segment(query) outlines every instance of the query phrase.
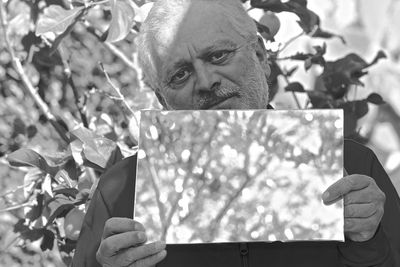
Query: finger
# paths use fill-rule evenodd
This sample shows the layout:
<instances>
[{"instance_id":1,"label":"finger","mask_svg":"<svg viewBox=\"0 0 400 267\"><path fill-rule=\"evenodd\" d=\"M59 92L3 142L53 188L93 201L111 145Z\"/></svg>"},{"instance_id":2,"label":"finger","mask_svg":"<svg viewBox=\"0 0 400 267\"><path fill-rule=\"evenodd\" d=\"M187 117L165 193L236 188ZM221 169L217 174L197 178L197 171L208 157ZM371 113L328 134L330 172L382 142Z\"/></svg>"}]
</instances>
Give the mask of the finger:
<instances>
[{"instance_id":1,"label":"finger","mask_svg":"<svg viewBox=\"0 0 400 267\"><path fill-rule=\"evenodd\" d=\"M344 205L357 204L361 204L374 203L376 204L381 202L379 192L375 191L373 187L369 186L368 187L363 189L350 192L344 196Z\"/></svg>"},{"instance_id":2,"label":"finger","mask_svg":"<svg viewBox=\"0 0 400 267\"><path fill-rule=\"evenodd\" d=\"M329 205L339 200L345 195L351 191L360 190L369 186L371 182L372 178L362 175L351 175L343 178L339 180L332 185L323 193L322 197L324 204Z\"/></svg>"},{"instance_id":3,"label":"finger","mask_svg":"<svg viewBox=\"0 0 400 267\"><path fill-rule=\"evenodd\" d=\"M375 204L373 203L365 203L363 204L353 204L345 205L344 210L344 218L368 218L372 216L377 212L377 208Z\"/></svg>"},{"instance_id":4,"label":"finger","mask_svg":"<svg viewBox=\"0 0 400 267\"><path fill-rule=\"evenodd\" d=\"M147 238L145 233L141 231L130 231L132 232L127 232L119 234L113 235L105 239L101 242L99 250L101 255L108 257L112 256L116 254L120 251L134 246L137 246L145 242L146 242Z\"/></svg>"},{"instance_id":5,"label":"finger","mask_svg":"<svg viewBox=\"0 0 400 267\"><path fill-rule=\"evenodd\" d=\"M132 219L126 218L125 218L114 217L107 220L104 227L102 239L104 239L112 235L133 231L141 231L145 232L145 229L142 224Z\"/></svg>"},{"instance_id":6,"label":"finger","mask_svg":"<svg viewBox=\"0 0 400 267\"><path fill-rule=\"evenodd\" d=\"M345 218L344 223L344 232L349 233L360 233L371 232L375 232L379 224L381 217L381 216L378 211L371 216L367 218Z\"/></svg>"},{"instance_id":7,"label":"finger","mask_svg":"<svg viewBox=\"0 0 400 267\"><path fill-rule=\"evenodd\" d=\"M166 246L165 242L161 241L157 241L152 243L141 245L143 246L132 247L128 249L117 255L115 260L118 264L122 266L126 266L136 262L139 261L143 260L148 257L158 254L166 248Z\"/></svg>"},{"instance_id":8,"label":"finger","mask_svg":"<svg viewBox=\"0 0 400 267\"><path fill-rule=\"evenodd\" d=\"M131 265L133 267L145 267L154 266L165 258L167 254L166 250L162 250L162 251L154 255L148 257L144 259L140 260L136 262Z\"/></svg>"}]
</instances>

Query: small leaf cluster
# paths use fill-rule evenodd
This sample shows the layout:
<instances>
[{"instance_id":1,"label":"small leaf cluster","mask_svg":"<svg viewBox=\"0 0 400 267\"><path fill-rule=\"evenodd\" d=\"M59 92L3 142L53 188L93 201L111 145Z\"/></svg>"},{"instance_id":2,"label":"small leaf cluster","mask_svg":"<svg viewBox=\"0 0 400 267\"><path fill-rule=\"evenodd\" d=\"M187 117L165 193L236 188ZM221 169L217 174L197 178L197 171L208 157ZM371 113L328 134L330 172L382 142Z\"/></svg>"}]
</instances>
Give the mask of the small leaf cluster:
<instances>
[{"instance_id":1,"label":"small leaf cluster","mask_svg":"<svg viewBox=\"0 0 400 267\"><path fill-rule=\"evenodd\" d=\"M94 189L93 182L101 173L116 162L122 159L122 155L119 146L112 140L102 137L87 129L82 127L69 132L71 139L68 150L55 157L46 157L30 149L22 148L8 155L7 160L11 166L29 168L24 180L29 186L26 191L27 196L26 203L25 217L19 220L14 227L14 232L18 233L23 240L32 242L41 239L40 248L44 251L53 249L54 240L57 240L58 250L66 254L62 257L68 263L72 256L70 248L76 243L76 237L70 237L66 232L64 219L69 212L74 209L84 209L89 202ZM91 175L90 170L96 170Z\"/></svg>"},{"instance_id":2,"label":"small leaf cluster","mask_svg":"<svg viewBox=\"0 0 400 267\"><path fill-rule=\"evenodd\" d=\"M379 105L386 103L378 93L371 93L367 98L359 100L349 100L347 96L350 90L355 87L364 86L361 78L368 73L368 69L386 56L383 51L379 51L373 60L369 63L360 56L355 53L351 53L333 61L328 61L324 58L328 47L324 44L313 46L314 52L312 53L298 52L292 56L280 57L282 50L274 51L270 51L270 57L272 73L270 77L272 89L277 88L277 76L283 76L287 83L284 89L285 92L298 93L303 93L307 94L309 100L305 108L336 108L344 110L345 118L345 129L344 133L345 137L357 139L359 141L365 141L358 133L358 120L367 114L369 109L368 103ZM304 34L312 38L340 38L344 44L346 39L338 35L328 32L321 28L319 16L307 7L307 0L292 0L285 2L278 0L251 0L250 3L253 8L260 8L268 12L278 13L283 12L290 12L294 14L299 18L298 23ZM300 82L290 81L290 77L297 71L297 67L287 71L283 70L280 66L281 60L299 61L304 63L304 67L306 71L310 70L315 65L323 68L322 72L316 79L314 88L310 89L306 89ZM264 25L258 28L261 34L268 30L268 25ZM274 40L272 35L267 41ZM271 98L275 96L274 90Z\"/></svg>"}]
</instances>

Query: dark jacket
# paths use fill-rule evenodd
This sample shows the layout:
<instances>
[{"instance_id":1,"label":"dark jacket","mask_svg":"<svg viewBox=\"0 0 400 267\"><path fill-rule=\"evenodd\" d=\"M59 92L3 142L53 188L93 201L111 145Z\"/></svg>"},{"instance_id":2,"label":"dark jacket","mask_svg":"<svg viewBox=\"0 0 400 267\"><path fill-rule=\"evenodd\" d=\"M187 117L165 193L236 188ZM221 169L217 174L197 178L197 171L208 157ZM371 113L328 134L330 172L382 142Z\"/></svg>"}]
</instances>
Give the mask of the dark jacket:
<instances>
[{"instance_id":1,"label":"dark jacket","mask_svg":"<svg viewBox=\"0 0 400 267\"><path fill-rule=\"evenodd\" d=\"M353 242L349 240L345 242L327 241L284 242L262 242L240 243L208 244L167 245L168 256L158 266L171 267L189 266L193 267L224 266L235 267L243 266L254 267L268 266L301 267L359 266L400 267L400 199L392 183L373 152L369 149L353 141L346 140L344 147L344 166L349 174L363 174L374 178L377 184L386 195L385 211L379 229L372 239L366 242ZM73 261L74 267L93 266L100 266L96 260L95 255L100 242L103 229L106 220L112 217L133 217L134 187L137 157L133 156L125 159L114 166L101 177L99 183L84 220Z\"/></svg>"}]
</instances>

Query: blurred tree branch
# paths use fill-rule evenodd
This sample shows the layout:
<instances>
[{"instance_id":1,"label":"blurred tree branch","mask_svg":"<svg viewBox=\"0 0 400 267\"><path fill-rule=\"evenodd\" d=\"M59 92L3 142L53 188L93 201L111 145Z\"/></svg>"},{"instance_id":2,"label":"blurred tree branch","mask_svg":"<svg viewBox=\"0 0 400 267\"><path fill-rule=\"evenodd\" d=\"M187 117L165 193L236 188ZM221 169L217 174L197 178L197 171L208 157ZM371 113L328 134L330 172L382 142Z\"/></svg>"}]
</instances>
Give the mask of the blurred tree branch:
<instances>
[{"instance_id":1,"label":"blurred tree branch","mask_svg":"<svg viewBox=\"0 0 400 267\"><path fill-rule=\"evenodd\" d=\"M111 52L116 56L125 64L132 69L137 70L137 67L135 63L131 60L120 50L114 45L112 43L106 42L103 41L101 32L89 24L89 22L85 23L87 31L95 37Z\"/></svg>"},{"instance_id":2,"label":"blurred tree branch","mask_svg":"<svg viewBox=\"0 0 400 267\"><path fill-rule=\"evenodd\" d=\"M48 106L39 95L37 91L34 87L27 75L20 61L16 56L9 40L7 32L8 27L7 26L7 21L6 19L7 13L5 9L3 1L0 1L0 20L3 36L7 51L8 51L12 59L12 64L14 68L19 75L24 86L27 91L33 99L39 108L43 113L55 129L64 142L69 143L69 139L66 134L66 132L63 128L57 121L55 116L51 112Z\"/></svg>"},{"instance_id":3,"label":"blurred tree branch","mask_svg":"<svg viewBox=\"0 0 400 267\"><path fill-rule=\"evenodd\" d=\"M113 90L116 95L117 96L108 96L112 99L120 103L122 108L124 112L124 114L128 114L128 118L132 118L131 117L135 118L137 125L139 125L139 123L134 115L134 111L131 108L126 101L124 96L121 92L120 88L119 88L116 86L114 84L111 80L107 72L104 67L103 63L99 62L99 64L107 80L107 81Z\"/></svg>"},{"instance_id":4,"label":"blurred tree branch","mask_svg":"<svg viewBox=\"0 0 400 267\"><path fill-rule=\"evenodd\" d=\"M192 176L193 169L196 165L202 153L206 148L210 146L211 142L218 131L218 126L220 122L220 121L219 117L215 122L215 124L212 130L208 139L203 142L202 146L195 157L190 157L190 158L187 164L187 174L185 177L182 185L183 189L180 193L177 194L173 203L170 211L165 222L165 227L163 230L162 237L165 238L167 234L172 218L175 213L178 206L178 204L182 197L183 193L185 190L188 182Z\"/></svg>"},{"instance_id":5,"label":"blurred tree branch","mask_svg":"<svg viewBox=\"0 0 400 267\"><path fill-rule=\"evenodd\" d=\"M165 229L165 216L166 212L163 204L160 200L160 196L161 196L158 184L157 183L158 179L159 180L157 173L152 163L151 165L148 159L146 162L148 163L148 168L150 172L150 175L151 183L155 193L156 201L159 211L160 222L161 224L162 229Z\"/></svg>"},{"instance_id":6,"label":"blurred tree branch","mask_svg":"<svg viewBox=\"0 0 400 267\"><path fill-rule=\"evenodd\" d=\"M81 120L85 128L89 128L88 124L88 120L86 114L85 115L86 108L83 100L81 103L79 93L72 76L72 72L68 61L65 57L64 53L62 53L61 48L59 48L62 61L64 68L63 72L65 76L65 78L69 84L72 90L77 108L80 115Z\"/></svg>"}]
</instances>

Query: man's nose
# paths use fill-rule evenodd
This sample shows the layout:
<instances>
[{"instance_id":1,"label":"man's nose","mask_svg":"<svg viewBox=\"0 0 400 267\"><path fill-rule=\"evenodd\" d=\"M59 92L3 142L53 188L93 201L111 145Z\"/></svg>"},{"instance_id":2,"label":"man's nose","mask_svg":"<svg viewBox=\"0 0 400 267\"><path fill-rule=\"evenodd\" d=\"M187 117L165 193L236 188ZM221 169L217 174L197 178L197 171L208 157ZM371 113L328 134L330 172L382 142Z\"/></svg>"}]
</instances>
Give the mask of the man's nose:
<instances>
[{"instance_id":1,"label":"man's nose","mask_svg":"<svg viewBox=\"0 0 400 267\"><path fill-rule=\"evenodd\" d=\"M211 91L217 89L220 84L218 77L213 69L213 66L208 65L203 63L204 62L199 62L194 65L197 79L196 80L195 87L196 91Z\"/></svg>"}]
</instances>

